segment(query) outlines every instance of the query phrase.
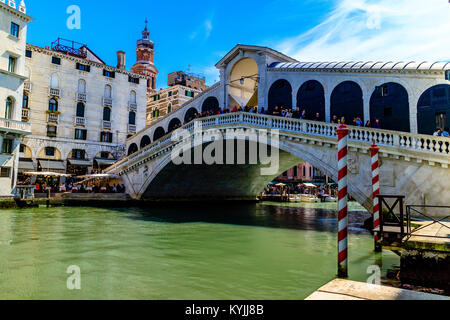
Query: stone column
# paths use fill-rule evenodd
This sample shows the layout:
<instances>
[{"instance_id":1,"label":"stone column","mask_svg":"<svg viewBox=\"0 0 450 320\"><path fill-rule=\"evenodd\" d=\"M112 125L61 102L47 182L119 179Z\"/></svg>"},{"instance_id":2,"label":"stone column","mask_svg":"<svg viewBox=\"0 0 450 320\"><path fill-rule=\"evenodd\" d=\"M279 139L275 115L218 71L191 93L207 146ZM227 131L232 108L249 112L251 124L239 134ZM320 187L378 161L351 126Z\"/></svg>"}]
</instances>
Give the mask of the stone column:
<instances>
[{"instance_id":1,"label":"stone column","mask_svg":"<svg viewBox=\"0 0 450 320\"><path fill-rule=\"evenodd\" d=\"M325 90L324 94L325 102L325 121L330 123L332 115L331 114L331 92L330 94L329 90Z\"/></svg>"},{"instance_id":2,"label":"stone column","mask_svg":"<svg viewBox=\"0 0 450 320\"><path fill-rule=\"evenodd\" d=\"M417 110L418 101L419 99L416 94L411 94L413 93L409 92L409 100L410 120L410 129L411 133L417 134L418 132Z\"/></svg>"},{"instance_id":3,"label":"stone column","mask_svg":"<svg viewBox=\"0 0 450 320\"><path fill-rule=\"evenodd\" d=\"M258 61L259 82L258 87L258 104L259 110L257 111L261 112L262 107L263 108L268 111L267 94L268 94L267 81L266 63L265 59L261 59L261 61Z\"/></svg>"},{"instance_id":4,"label":"stone column","mask_svg":"<svg viewBox=\"0 0 450 320\"><path fill-rule=\"evenodd\" d=\"M367 92L364 92L363 95L363 115L364 119L363 120L363 124L365 124L369 119L370 121L370 97Z\"/></svg>"}]
</instances>

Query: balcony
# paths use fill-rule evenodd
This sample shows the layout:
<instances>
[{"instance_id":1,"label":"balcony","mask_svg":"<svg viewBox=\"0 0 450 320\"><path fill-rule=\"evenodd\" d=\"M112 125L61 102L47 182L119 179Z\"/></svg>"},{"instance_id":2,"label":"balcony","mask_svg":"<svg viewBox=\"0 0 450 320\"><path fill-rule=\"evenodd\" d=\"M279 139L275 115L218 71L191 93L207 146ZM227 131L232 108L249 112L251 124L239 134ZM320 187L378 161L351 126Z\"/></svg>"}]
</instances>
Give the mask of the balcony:
<instances>
[{"instance_id":1,"label":"balcony","mask_svg":"<svg viewBox=\"0 0 450 320\"><path fill-rule=\"evenodd\" d=\"M58 123L59 121L59 114L55 113L48 113L47 122L52 123Z\"/></svg>"},{"instance_id":2,"label":"balcony","mask_svg":"<svg viewBox=\"0 0 450 320\"><path fill-rule=\"evenodd\" d=\"M103 121L103 129L111 129L112 126L110 121Z\"/></svg>"},{"instance_id":3,"label":"balcony","mask_svg":"<svg viewBox=\"0 0 450 320\"><path fill-rule=\"evenodd\" d=\"M18 121L1 118L0 119L0 129L3 131L14 133L23 134L30 134L31 132L31 124L29 123Z\"/></svg>"},{"instance_id":4,"label":"balcony","mask_svg":"<svg viewBox=\"0 0 450 320\"><path fill-rule=\"evenodd\" d=\"M24 84L24 90L28 92L31 92L32 90L32 86L30 81L25 81Z\"/></svg>"},{"instance_id":5,"label":"balcony","mask_svg":"<svg viewBox=\"0 0 450 320\"><path fill-rule=\"evenodd\" d=\"M103 104L104 106L108 106L112 107L112 102L113 102L112 98L103 97Z\"/></svg>"},{"instance_id":6,"label":"balcony","mask_svg":"<svg viewBox=\"0 0 450 320\"><path fill-rule=\"evenodd\" d=\"M86 122L86 118L82 117L75 117L75 126L85 126Z\"/></svg>"},{"instance_id":7,"label":"balcony","mask_svg":"<svg viewBox=\"0 0 450 320\"><path fill-rule=\"evenodd\" d=\"M22 111L22 120L23 122L27 122L29 121L29 117L30 111L31 110L23 108Z\"/></svg>"},{"instance_id":8,"label":"balcony","mask_svg":"<svg viewBox=\"0 0 450 320\"><path fill-rule=\"evenodd\" d=\"M128 102L128 110L131 111L137 112L137 103L135 102Z\"/></svg>"},{"instance_id":9,"label":"balcony","mask_svg":"<svg viewBox=\"0 0 450 320\"><path fill-rule=\"evenodd\" d=\"M87 100L87 94L85 93L79 93L79 91L76 95L76 97L77 101L84 102L88 101Z\"/></svg>"},{"instance_id":10,"label":"balcony","mask_svg":"<svg viewBox=\"0 0 450 320\"><path fill-rule=\"evenodd\" d=\"M128 132L131 133L136 133L137 130L136 125L128 124Z\"/></svg>"},{"instance_id":11,"label":"balcony","mask_svg":"<svg viewBox=\"0 0 450 320\"><path fill-rule=\"evenodd\" d=\"M51 96L58 97L58 99L61 95L61 90L58 88L54 88L50 87L49 90L49 95Z\"/></svg>"}]
</instances>

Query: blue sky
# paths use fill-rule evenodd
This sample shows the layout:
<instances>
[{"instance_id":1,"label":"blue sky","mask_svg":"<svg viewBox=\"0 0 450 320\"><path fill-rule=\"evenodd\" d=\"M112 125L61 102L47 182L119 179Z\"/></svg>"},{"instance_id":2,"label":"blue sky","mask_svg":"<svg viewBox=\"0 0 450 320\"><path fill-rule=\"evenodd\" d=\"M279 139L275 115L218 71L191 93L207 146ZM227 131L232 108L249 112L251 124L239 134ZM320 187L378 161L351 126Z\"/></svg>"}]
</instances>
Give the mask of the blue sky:
<instances>
[{"instance_id":1,"label":"blue sky","mask_svg":"<svg viewBox=\"0 0 450 320\"><path fill-rule=\"evenodd\" d=\"M370 60L393 61L412 60L445 61L450 60L450 4L445 0L239 0L147 1L141 0L129 1L99 0L95 1L81 0L26 0L28 13L36 20L29 24L28 43L40 46L49 46L58 36L85 43L108 64L116 65L116 51L123 50L127 52L127 68L131 67L135 61L136 40L141 37L145 18L149 20L150 37L155 43L155 63L160 72L157 84L158 88L166 87L168 73L178 70L186 70L190 64L192 72L205 74L210 85L218 79L218 74L213 65L237 43L270 46L302 61L337 61ZM66 11L70 5L78 5L81 10L81 30L69 30L65 24L69 16Z\"/></svg>"}]
</instances>

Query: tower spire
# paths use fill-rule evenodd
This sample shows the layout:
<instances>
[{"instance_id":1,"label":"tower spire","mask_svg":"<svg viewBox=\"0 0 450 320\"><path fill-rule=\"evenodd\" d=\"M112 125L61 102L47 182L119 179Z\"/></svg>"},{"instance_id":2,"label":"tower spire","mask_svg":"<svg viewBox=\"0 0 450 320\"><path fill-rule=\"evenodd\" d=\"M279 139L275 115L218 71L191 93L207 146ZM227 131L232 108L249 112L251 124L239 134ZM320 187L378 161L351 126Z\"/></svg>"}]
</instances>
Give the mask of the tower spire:
<instances>
[{"instance_id":1,"label":"tower spire","mask_svg":"<svg viewBox=\"0 0 450 320\"><path fill-rule=\"evenodd\" d=\"M145 22L145 27L143 33L142 31L143 40L149 40L149 34L150 34L148 30L148 21L146 17Z\"/></svg>"}]
</instances>

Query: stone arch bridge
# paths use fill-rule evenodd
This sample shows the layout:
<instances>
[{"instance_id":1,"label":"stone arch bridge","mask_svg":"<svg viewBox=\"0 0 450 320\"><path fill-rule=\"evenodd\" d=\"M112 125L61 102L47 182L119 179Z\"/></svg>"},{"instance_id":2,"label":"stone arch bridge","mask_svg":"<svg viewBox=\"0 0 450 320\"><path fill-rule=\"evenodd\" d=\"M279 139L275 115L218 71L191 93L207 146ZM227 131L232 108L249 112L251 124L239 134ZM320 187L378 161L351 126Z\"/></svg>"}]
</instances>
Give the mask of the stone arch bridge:
<instances>
[{"instance_id":1,"label":"stone arch bridge","mask_svg":"<svg viewBox=\"0 0 450 320\"><path fill-rule=\"evenodd\" d=\"M337 181L337 124L284 118L250 113L232 113L198 119L146 146L108 168L106 172L120 175L130 194L135 199L154 200L255 200L257 196L271 180L286 170L303 161L308 162ZM381 169L380 167L381 193L406 195L406 203L411 204L446 205L450 202L450 194L446 192L450 187L450 139L395 131L356 127L349 127L351 131L349 138L349 192L358 202L371 212L372 195L369 148L374 140L380 147ZM279 164L276 171L269 175L261 175L261 169L268 166L261 163L251 164L220 165L192 164L174 165L171 154L185 142L190 141L189 148L194 149L202 144L204 149L212 140L210 136L221 136L226 138L229 132L233 133L233 139L245 140L249 133L267 137L266 144L279 153ZM187 132L189 136L173 139L181 132Z\"/></svg>"}]
</instances>

